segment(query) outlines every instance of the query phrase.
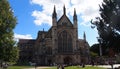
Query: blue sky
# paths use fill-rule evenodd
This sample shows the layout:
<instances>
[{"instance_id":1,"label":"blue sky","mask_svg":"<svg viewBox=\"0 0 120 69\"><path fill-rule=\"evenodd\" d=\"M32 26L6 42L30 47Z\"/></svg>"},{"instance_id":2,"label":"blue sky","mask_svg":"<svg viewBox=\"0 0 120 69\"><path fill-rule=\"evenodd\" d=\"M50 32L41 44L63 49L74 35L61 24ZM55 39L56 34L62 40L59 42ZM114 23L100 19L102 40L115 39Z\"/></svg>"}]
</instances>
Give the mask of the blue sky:
<instances>
[{"instance_id":1,"label":"blue sky","mask_svg":"<svg viewBox=\"0 0 120 69\"><path fill-rule=\"evenodd\" d=\"M64 4L66 7L66 13L69 18L70 18L71 22L73 22L73 17L72 19L74 8L76 8L76 10L78 17L78 33L79 37L77 37L81 39L83 38L83 34L85 31L87 40L91 46L92 44L97 43L97 41L96 37L98 37L97 31L96 29L92 29L90 24L90 20L96 18L94 17L98 16L99 12L98 13L99 8L98 4L100 4L102 0L83 0L85 1L81 0L9 0L11 6L14 12L14 14L17 18L17 23L19 24L17 24L15 29L14 30L14 38L17 40L22 38L27 39L36 39L38 31L43 29L43 27L45 31L48 31L52 24L51 20L51 16L53 11L53 7L55 4L56 8L58 17L58 19L60 18L62 14Z\"/></svg>"}]
</instances>

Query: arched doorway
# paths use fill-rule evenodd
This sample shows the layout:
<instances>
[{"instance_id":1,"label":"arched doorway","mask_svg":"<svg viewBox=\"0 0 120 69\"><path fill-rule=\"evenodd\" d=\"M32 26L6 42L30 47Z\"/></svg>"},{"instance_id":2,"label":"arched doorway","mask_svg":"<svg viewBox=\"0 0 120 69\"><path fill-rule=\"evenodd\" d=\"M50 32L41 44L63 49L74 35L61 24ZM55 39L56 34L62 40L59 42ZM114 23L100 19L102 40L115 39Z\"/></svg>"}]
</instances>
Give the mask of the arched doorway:
<instances>
[{"instance_id":1,"label":"arched doorway","mask_svg":"<svg viewBox=\"0 0 120 69\"><path fill-rule=\"evenodd\" d=\"M72 58L71 58L68 56L64 58L64 64L70 65L71 63L72 65Z\"/></svg>"},{"instance_id":2,"label":"arched doorway","mask_svg":"<svg viewBox=\"0 0 120 69\"><path fill-rule=\"evenodd\" d=\"M50 59L48 60L47 61L48 65L51 65L52 64L52 60Z\"/></svg>"}]
</instances>

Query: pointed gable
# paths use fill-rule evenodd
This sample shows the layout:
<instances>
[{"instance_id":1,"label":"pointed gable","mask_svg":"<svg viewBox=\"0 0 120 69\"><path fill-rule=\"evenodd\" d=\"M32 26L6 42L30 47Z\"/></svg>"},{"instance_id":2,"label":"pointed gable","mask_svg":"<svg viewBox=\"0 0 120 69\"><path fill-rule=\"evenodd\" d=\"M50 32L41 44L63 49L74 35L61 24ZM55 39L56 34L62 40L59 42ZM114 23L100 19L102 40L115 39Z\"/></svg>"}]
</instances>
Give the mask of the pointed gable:
<instances>
[{"instance_id":1,"label":"pointed gable","mask_svg":"<svg viewBox=\"0 0 120 69\"><path fill-rule=\"evenodd\" d=\"M60 26L73 26L73 24L72 23L66 15L64 15L58 20L57 25Z\"/></svg>"}]
</instances>

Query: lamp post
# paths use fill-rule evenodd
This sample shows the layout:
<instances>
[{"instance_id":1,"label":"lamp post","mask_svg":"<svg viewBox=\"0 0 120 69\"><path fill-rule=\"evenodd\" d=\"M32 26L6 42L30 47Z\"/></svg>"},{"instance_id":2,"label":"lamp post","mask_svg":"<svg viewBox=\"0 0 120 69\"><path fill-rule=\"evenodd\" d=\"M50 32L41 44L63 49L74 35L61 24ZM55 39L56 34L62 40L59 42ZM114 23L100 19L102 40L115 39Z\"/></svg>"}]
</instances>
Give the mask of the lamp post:
<instances>
[{"instance_id":1,"label":"lamp post","mask_svg":"<svg viewBox=\"0 0 120 69\"><path fill-rule=\"evenodd\" d=\"M102 53L101 42L102 39L99 37L97 37L99 44L99 53L101 57L102 55Z\"/></svg>"}]
</instances>

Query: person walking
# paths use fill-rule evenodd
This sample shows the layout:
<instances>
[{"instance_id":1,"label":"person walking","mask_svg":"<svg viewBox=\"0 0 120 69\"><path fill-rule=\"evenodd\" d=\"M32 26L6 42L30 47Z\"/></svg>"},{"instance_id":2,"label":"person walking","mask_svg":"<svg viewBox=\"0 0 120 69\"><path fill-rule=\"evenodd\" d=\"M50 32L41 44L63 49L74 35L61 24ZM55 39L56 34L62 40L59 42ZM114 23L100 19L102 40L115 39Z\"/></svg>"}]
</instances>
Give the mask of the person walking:
<instances>
[{"instance_id":1,"label":"person walking","mask_svg":"<svg viewBox=\"0 0 120 69\"><path fill-rule=\"evenodd\" d=\"M64 65L62 65L62 69L64 69Z\"/></svg>"},{"instance_id":2,"label":"person walking","mask_svg":"<svg viewBox=\"0 0 120 69\"><path fill-rule=\"evenodd\" d=\"M111 65L111 69L113 69L113 60L109 60L109 64Z\"/></svg>"},{"instance_id":3,"label":"person walking","mask_svg":"<svg viewBox=\"0 0 120 69\"><path fill-rule=\"evenodd\" d=\"M57 65L57 69L60 69L60 65Z\"/></svg>"}]
</instances>

